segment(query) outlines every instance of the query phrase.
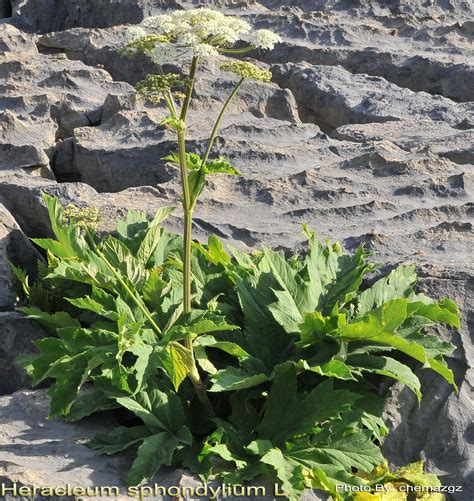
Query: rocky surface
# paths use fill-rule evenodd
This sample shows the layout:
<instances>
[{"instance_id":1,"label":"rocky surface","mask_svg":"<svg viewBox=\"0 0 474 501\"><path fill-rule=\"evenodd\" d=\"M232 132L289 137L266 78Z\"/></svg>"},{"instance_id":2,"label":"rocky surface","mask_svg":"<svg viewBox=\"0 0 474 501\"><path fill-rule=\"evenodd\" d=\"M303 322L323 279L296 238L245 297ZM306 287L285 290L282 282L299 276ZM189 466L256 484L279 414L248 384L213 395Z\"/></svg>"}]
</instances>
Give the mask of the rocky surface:
<instances>
[{"instance_id":1,"label":"rocky surface","mask_svg":"<svg viewBox=\"0 0 474 501\"><path fill-rule=\"evenodd\" d=\"M87 418L78 423L67 423L58 419L47 420L49 409L49 400L45 390L23 390L0 398L0 482L4 482L9 488L25 486L39 489L43 487L60 488L64 487L90 489L88 499L103 501L110 499L125 500L140 498L132 492L128 492L124 481L126 472L133 457L132 453L118 454L111 456L99 456L85 445L94 434L110 430L113 425L120 425L112 412L99 417ZM163 487L179 487L183 489L195 489L202 484L183 470L165 468L149 483L152 493L155 485ZM274 487L266 486L268 496L227 496L230 501L246 500L269 501ZM160 500L172 500L178 497L155 495L143 490L143 496L139 499ZM315 492L308 492L303 496L302 501L323 501L328 498ZM37 494L27 497L31 500L48 499L83 499L82 496L65 496L43 497ZM209 497L188 495L186 500L209 499ZM8 494L3 499L10 501L19 498ZM107 491L100 488L115 487L118 491Z\"/></svg>"},{"instance_id":2,"label":"rocky surface","mask_svg":"<svg viewBox=\"0 0 474 501\"><path fill-rule=\"evenodd\" d=\"M285 40L272 51L251 54L271 69L275 83L267 86L248 84L233 104L216 141L214 155L225 154L244 174L239 178L212 177L197 208L194 231L196 239L212 233L247 250L264 243L285 249L301 245L300 222L308 223L324 238L339 239L349 249L362 242L374 251L374 260L390 264L416 262L421 278L420 288L437 297L451 296L459 303L463 313L461 334L440 331L459 346L451 363L460 389L459 396L430 373L423 376L425 397L419 409L408 391L393 386L385 414L393 431L384 448L395 465L425 457L431 470L440 474L444 483L463 485L465 491L452 499L469 500L472 489L472 373L472 289L474 125L473 4L467 1L299 0L291 3L280 0L224 0L192 1L127 0L122 2L73 0L16 0L0 3L0 16L15 16L0 23L0 214L0 319L10 347L18 341L19 319L13 313L15 297L6 259L34 262L26 237L47 235L50 230L41 191L59 195L64 202L100 207L102 231L110 230L129 207L153 212L162 205L180 203L177 170L161 159L174 145L173 135L159 124L165 112L135 99L133 85L155 68L147 57L124 59L117 51L123 41L123 23L132 23L164 8L188 8L197 4L212 6L243 16L258 27L276 29ZM203 66L196 87L188 145L200 153L220 105L232 86L230 77L221 73L217 61ZM68 468L79 478L94 481L91 471L105 472L109 460L84 458L84 451L73 448ZM20 393L2 400L10 410L31 402L29 427L36 429L46 409L37 406L41 393ZM2 455L9 445L0 447L0 465L7 464L5 476L13 479L35 469L29 459ZM179 213L168 222L173 229L180 230ZM13 391L25 382L19 375L18 383L0 391ZM71 446L66 430L60 427L65 447ZM25 434L24 446L36 436Z\"/></svg>"},{"instance_id":3,"label":"rocky surface","mask_svg":"<svg viewBox=\"0 0 474 501\"><path fill-rule=\"evenodd\" d=\"M1 335L0 356L0 395L8 394L22 388L29 386L30 382L24 370L16 365L15 359L19 356L31 354L36 351L33 344L34 341L46 335L46 332L41 329L34 321L27 319L19 313L6 311L7 312L0 312L0 331ZM0 464L1 462L1 450L0 452Z\"/></svg>"}]
</instances>

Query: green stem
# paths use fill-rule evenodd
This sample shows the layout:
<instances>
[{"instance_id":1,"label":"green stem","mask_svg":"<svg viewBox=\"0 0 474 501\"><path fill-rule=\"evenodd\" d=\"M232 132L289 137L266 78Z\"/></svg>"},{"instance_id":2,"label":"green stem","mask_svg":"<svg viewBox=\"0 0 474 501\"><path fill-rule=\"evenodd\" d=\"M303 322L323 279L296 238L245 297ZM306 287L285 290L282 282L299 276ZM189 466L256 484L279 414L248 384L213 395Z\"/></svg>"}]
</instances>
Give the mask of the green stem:
<instances>
[{"instance_id":1,"label":"green stem","mask_svg":"<svg viewBox=\"0 0 474 501\"><path fill-rule=\"evenodd\" d=\"M233 49L217 48L218 52L224 54L239 55L248 53L256 49L256 46L252 45L239 49Z\"/></svg>"},{"instance_id":2,"label":"green stem","mask_svg":"<svg viewBox=\"0 0 474 501\"><path fill-rule=\"evenodd\" d=\"M173 118L177 118L177 112L175 104L172 96L170 92L169 92L164 95L164 97L165 101Z\"/></svg>"},{"instance_id":3,"label":"green stem","mask_svg":"<svg viewBox=\"0 0 474 501\"><path fill-rule=\"evenodd\" d=\"M180 116L181 120L185 121L187 114L192 95L193 87L198 64L198 57L193 57L190 70L188 83L187 90L184 102L182 107Z\"/></svg>"},{"instance_id":4,"label":"green stem","mask_svg":"<svg viewBox=\"0 0 474 501\"><path fill-rule=\"evenodd\" d=\"M185 131L179 131L178 134L178 149L180 169L181 180L182 184L183 196L182 202L184 213L191 210L191 194L189 184L187 163L186 154L185 135ZM186 254L186 248L185 251Z\"/></svg>"},{"instance_id":5,"label":"green stem","mask_svg":"<svg viewBox=\"0 0 474 501\"><path fill-rule=\"evenodd\" d=\"M184 247L183 270L183 312L188 314L191 310L191 256L192 234L192 210L184 210ZM187 348L192 347L192 340L186 340Z\"/></svg>"},{"instance_id":6,"label":"green stem","mask_svg":"<svg viewBox=\"0 0 474 501\"><path fill-rule=\"evenodd\" d=\"M246 78L241 78L232 91L229 95L222 108L216 121L211 134L207 147L202 160L201 168L203 168L206 164L211 150L216 137L223 118L226 111L232 100L242 86Z\"/></svg>"},{"instance_id":7,"label":"green stem","mask_svg":"<svg viewBox=\"0 0 474 501\"><path fill-rule=\"evenodd\" d=\"M189 184L186 151L185 130L178 131L178 147L180 170L183 194L182 202L184 214L184 235L183 258L183 313L186 314L191 311L191 279L192 275L191 264L192 238L192 217L193 213L191 199L191 194ZM198 59L195 56L192 61L186 95L181 110L180 119L185 123L192 95L195 77L198 63ZM201 379L197 370L194 370L189 376L200 401L207 406L212 408L206 389ZM192 340L185 340L185 346L191 353L194 359L193 343ZM174 106L172 101L167 102L169 107L173 114Z\"/></svg>"}]
</instances>

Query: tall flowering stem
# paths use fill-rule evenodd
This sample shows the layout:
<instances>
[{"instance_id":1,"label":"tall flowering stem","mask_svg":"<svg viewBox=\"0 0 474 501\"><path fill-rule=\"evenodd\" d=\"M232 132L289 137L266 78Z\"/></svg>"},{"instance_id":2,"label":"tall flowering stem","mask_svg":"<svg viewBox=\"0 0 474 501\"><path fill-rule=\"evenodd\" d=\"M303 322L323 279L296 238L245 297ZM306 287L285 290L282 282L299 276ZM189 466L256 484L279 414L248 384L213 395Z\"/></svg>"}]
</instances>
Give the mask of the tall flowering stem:
<instances>
[{"instance_id":1,"label":"tall flowering stem","mask_svg":"<svg viewBox=\"0 0 474 501\"><path fill-rule=\"evenodd\" d=\"M240 174L228 161L221 157L210 160L210 154L224 116L231 102L247 79L258 80L266 82L271 81L271 72L248 62L229 60L221 65L222 70L234 73L240 77L238 81L223 105L214 125L203 156L186 152L186 126L196 75L200 61L207 58L229 55L242 55L256 49L270 49L281 40L279 36L266 29L252 31L250 25L245 21L207 8L200 8L187 11L177 11L167 15L156 16L145 19L140 26L135 26L128 29L129 41L122 50L123 55L130 56L138 52L148 53L158 66L168 61L175 61L184 56L191 56L191 63L189 73L183 90L180 75L174 74L164 74L150 75L137 86L138 91L155 104L164 99L171 115L162 122L177 132L178 152L165 158L179 165L182 188L182 204L184 217L183 248L183 314L189 314L192 309L192 271L191 267L193 211L197 200L205 185L206 175L222 173L234 175ZM206 390L195 365L192 339L186 339L184 343L194 361L188 375L201 402L212 408ZM245 33L250 33L248 45L237 49L232 47ZM182 99L182 105L179 113L174 98Z\"/></svg>"}]
</instances>

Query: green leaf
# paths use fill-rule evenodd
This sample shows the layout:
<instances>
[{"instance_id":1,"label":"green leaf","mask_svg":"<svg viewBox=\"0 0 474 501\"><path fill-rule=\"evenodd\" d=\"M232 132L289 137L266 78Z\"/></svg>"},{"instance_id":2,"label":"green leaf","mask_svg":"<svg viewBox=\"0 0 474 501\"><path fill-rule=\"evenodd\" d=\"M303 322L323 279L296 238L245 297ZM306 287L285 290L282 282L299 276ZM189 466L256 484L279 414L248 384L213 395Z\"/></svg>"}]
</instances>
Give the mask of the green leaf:
<instances>
[{"instance_id":1,"label":"green leaf","mask_svg":"<svg viewBox=\"0 0 474 501\"><path fill-rule=\"evenodd\" d=\"M85 243L83 238L80 234L79 228L75 225L68 225L63 209L57 197L52 197L44 193L42 195L47 207L53 232L57 240L47 239L32 239L37 245L49 251L54 255L61 258L75 258L83 256L83 250Z\"/></svg>"},{"instance_id":2,"label":"green leaf","mask_svg":"<svg viewBox=\"0 0 474 501\"><path fill-rule=\"evenodd\" d=\"M188 170L200 170L202 163L202 158L198 154L190 152L186 152L186 162ZM180 158L178 152L173 152L167 156L163 157L163 161L164 160L174 163L178 165L180 164Z\"/></svg>"},{"instance_id":3,"label":"green leaf","mask_svg":"<svg viewBox=\"0 0 474 501\"><path fill-rule=\"evenodd\" d=\"M86 444L91 448L95 450L100 454L104 454L111 455L122 451L141 441L150 436L150 432L146 426L137 426L129 428L120 426L107 433L98 433Z\"/></svg>"},{"instance_id":4,"label":"green leaf","mask_svg":"<svg viewBox=\"0 0 474 501\"><path fill-rule=\"evenodd\" d=\"M359 315L364 315L374 308L379 307L388 300L397 299L408 297L412 290L416 280L415 270L414 266L399 266L387 276L380 279L369 288L362 292L358 297L358 301L357 311Z\"/></svg>"},{"instance_id":5,"label":"green leaf","mask_svg":"<svg viewBox=\"0 0 474 501\"><path fill-rule=\"evenodd\" d=\"M158 433L144 439L142 444L138 450L137 456L132 465L127 481L129 485L137 485L144 479L150 480L163 465L171 465L173 456L181 443L191 443L191 438L188 430L187 434L184 429L179 436L172 435L166 432Z\"/></svg>"},{"instance_id":6,"label":"green leaf","mask_svg":"<svg viewBox=\"0 0 474 501\"><path fill-rule=\"evenodd\" d=\"M346 315L335 309L330 316L324 316L319 312L307 313L304 317L304 321L300 324L299 329L300 340L297 344L303 347L311 346L311 344L320 342L331 332L342 326L346 325Z\"/></svg>"},{"instance_id":7,"label":"green leaf","mask_svg":"<svg viewBox=\"0 0 474 501\"><path fill-rule=\"evenodd\" d=\"M401 382L410 388L417 396L418 400L421 400L421 384L418 378L408 366L392 358L383 356L376 356L368 354L363 355L355 355L347 357L347 363L351 366L363 371L371 372L390 377Z\"/></svg>"},{"instance_id":8,"label":"green leaf","mask_svg":"<svg viewBox=\"0 0 474 501\"><path fill-rule=\"evenodd\" d=\"M420 301L409 302L407 306L408 315L410 316L415 315L422 316L436 322L445 323L459 329L460 325L459 321L460 315L459 309L453 302L448 299L445 299L439 303L433 302L428 304Z\"/></svg>"},{"instance_id":9,"label":"green leaf","mask_svg":"<svg viewBox=\"0 0 474 501\"><path fill-rule=\"evenodd\" d=\"M277 444L283 442L289 437L302 433L306 433L318 424L332 418L337 418L345 410L349 409L360 397L353 393L346 390L334 390L332 380L329 379L320 384L307 394L297 394L297 383L295 367L291 365L287 365L278 372L271 389L263 419L257 429L261 438L265 438Z\"/></svg>"},{"instance_id":10,"label":"green leaf","mask_svg":"<svg viewBox=\"0 0 474 501\"><path fill-rule=\"evenodd\" d=\"M256 386L264 382L268 381L268 377L264 373L254 374L249 373L243 369L230 367L219 371L211 376L212 386L209 391L214 392L219 392L235 390L239 390Z\"/></svg>"},{"instance_id":11,"label":"green leaf","mask_svg":"<svg viewBox=\"0 0 474 501\"><path fill-rule=\"evenodd\" d=\"M56 329L66 327L80 327L80 322L67 313L62 311L50 314L42 311L36 307L21 307L17 309L30 318L35 320L43 326L53 331Z\"/></svg>"},{"instance_id":12,"label":"green leaf","mask_svg":"<svg viewBox=\"0 0 474 501\"><path fill-rule=\"evenodd\" d=\"M382 343L394 346L402 351L411 349L403 339L397 337L394 333L407 317L407 305L408 301L405 299L399 299L386 302L381 306L371 311L361 319L353 323L345 325L334 331L338 337L348 341L363 340ZM420 346L417 351L424 361L424 353Z\"/></svg>"},{"instance_id":13,"label":"green leaf","mask_svg":"<svg viewBox=\"0 0 474 501\"><path fill-rule=\"evenodd\" d=\"M177 132L181 132L186 130L186 125L185 121L172 117L168 117L163 119L160 123L160 124L170 128L176 131Z\"/></svg>"},{"instance_id":14,"label":"green leaf","mask_svg":"<svg viewBox=\"0 0 474 501\"><path fill-rule=\"evenodd\" d=\"M174 207L162 207L157 213L144 237L141 242L135 257L146 267L148 266L149 262L153 256L161 238L162 232L160 225L175 209Z\"/></svg>"},{"instance_id":15,"label":"green leaf","mask_svg":"<svg viewBox=\"0 0 474 501\"><path fill-rule=\"evenodd\" d=\"M171 380L176 391L177 391L182 382L188 374L196 373L196 369L193 356L191 352L181 344L176 342L169 343L169 350L172 366Z\"/></svg>"},{"instance_id":16,"label":"green leaf","mask_svg":"<svg viewBox=\"0 0 474 501\"><path fill-rule=\"evenodd\" d=\"M27 271L23 269L14 265L13 263L9 262L9 264L12 274L20 288L25 296L28 297L30 293L30 289L28 276Z\"/></svg>"},{"instance_id":17,"label":"green leaf","mask_svg":"<svg viewBox=\"0 0 474 501\"><path fill-rule=\"evenodd\" d=\"M195 345L205 347L218 349L236 357L240 359L244 359L249 357L249 355L242 347L235 343L227 341L220 341L216 340L213 336L207 335L201 335L195 340Z\"/></svg>"},{"instance_id":18,"label":"green leaf","mask_svg":"<svg viewBox=\"0 0 474 501\"><path fill-rule=\"evenodd\" d=\"M236 468L241 468L245 467L247 463L243 461L231 453L229 449L226 444L218 444L207 448L205 453L209 454L211 453L214 455L218 456L226 461L234 463Z\"/></svg>"},{"instance_id":19,"label":"green leaf","mask_svg":"<svg viewBox=\"0 0 474 501\"><path fill-rule=\"evenodd\" d=\"M452 371L446 367L446 364L437 358L429 355L420 341L424 336L417 336L413 342L409 336L405 337L398 336L395 331L397 330L407 317L408 299L399 299L386 302L380 307L373 310L366 315L359 321L342 327L337 330L337 336L347 341L368 341L371 343L378 343L392 347L397 349L428 366L445 378L450 384L454 384L454 377Z\"/></svg>"},{"instance_id":20,"label":"green leaf","mask_svg":"<svg viewBox=\"0 0 474 501\"><path fill-rule=\"evenodd\" d=\"M163 431L174 433L181 429L186 423L183 408L179 397L174 393L167 394L155 388L142 391L131 397L120 397L116 398L117 403L126 408L140 418L152 433L157 433Z\"/></svg>"},{"instance_id":21,"label":"green leaf","mask_svg":"<svg viewBox=\"0 0 474 501\"><path fill-rule=\"evenodd\" d=\"M114 409L118 407L117 403L101 390L93 389L92 390L81 393L73 402L68 413L65 417L65 420L72 422L78 421L97 412Z\"/></svg>"},{"instance_id":22,"label":"green leaf","mask_svg":"<svg viewBox=\"0 0 474 501\"><path fill-rule=\"evenodd\" d=\"M409 464L397 470L393 474L396 480L404 480L415 486L434 487L441 487L441 482L435 474L424 473L424 461L419 461L414 463Z\"/></svg>"},{"instance_id":23,"label":"green leaf","mask_svg":"<svg viewBox=\"0 0 474 501\"><path fill-rule=\"evenodd\" d=\"M296 465L286 460L281 450L277 448L271 448L261 459L262 462L273 467L279 480L281 481L284 492L288 495L291 500L298 500L300 497L304 489L303 477L301 473L301 466Z\"/></svg>"},{"instance_id":24,"label":"green leaf","mask_svg":"<svg viewBox=\"0 0 474 501\"><path fill-rule=\"evenodd\" d=\"M314 234L310 234L308 242L309 250L305 262L312 289L312 295L315 299L316 303L314 307L305 311L319 310L325 313L333 309L336 303L342 306L353 298L362 282L363 276L373 269L373 265L367 263L368 254L361 245L354 255L345 254L339 244L329 245L324 245L318 242Z\"/></svg>"},{"instance_id":25,"label":"green leaf","mask_svg":"<svg viewBox=\"0 0 474 501\"><path fill-rule=\"evenodd\" d=\"M234 167L223 157L218 157L220 158L208 161L204 168L206 174L215 174L220 173L234 175L239 176L242 174Z\"/></svg>"},{"instance_id":26,"label":"green leaf","mask_svg":"<svg viewBox=\"0 0 474 501\"><path fill-rule=\"evenodd\" d=\"M287 452L287 456L303 463L315 463L320 465L329 464L350 472L353 467L369 474L373 468L382 462L383 457L379 449L371 440L371 433L366 431L357 431L355 432L346 434L339 438L323 443L317 443L313 446L294 447L291 451Z\"/></svg>"},{"instance_id":27,"label":"green leaf","mask_svg":"<svg viewBox=\"0 0 474 501\"><path fill-rule=\"evenodd\" d=\"M231 259L229 255L225 252L224 247L221 241L215 236L211 234L208 238L207 248L200 244L196 244L196 248L198 248L207 258L210 261L215 265L221 264L226 266L230 265Z\"/></svg>"},{"instance_id":28,"label":"green leaf","mask_svg":"<svg viewBox=\"0 0 474 501\"><path fill-rule=\"evenodd\" d=\"M16 360L16 364L24 368L32 379L33 385L39 384L44 378L44 376L52 364L69 353L64 344L60 339L52 337L47 337L35 341L34 344L40 351L42 355L31 355L19 357Z\"/></svg>"},{"instance_id":29,"label":"green leaf","mask_svg":"<svg viewBox=\"0 0 474 501\"><path fill-rule=\"evenodd\" d=\"M74 356L65 356L52 364L44 376L45 378L50 377L55 378L56 382L50 388L48 393L51 398L50 418L59 415L67 415L73 402L78 395L81 388L95 368L99 367L104 362L105 354L102 350L89 350Z\"/></svg>"},{"instance_id":30,"label":"green leaf","mask_svg":"<svg viewBox=\"0 0 474 501\"><path fill-rule=\"evenodd\" d=\"M194 345L194 352L195 358L201 369L210 374L215 374L219 371L209 359L206 352L204 347L199 345Z\"/></svg>"},{"instance_id":31,"label":"green leaf","mask_svg":"<svg viewBox=\"0 0 474 501\"><path fill-rule=\"evenodd\" d=\"M203 190L205 186L205 171L202 169L198 170L191 170L188 175L188 181L190 189L191 195L191 206L193 207Z\"/></svg>"},{"instance_id":32,"label":"green leaf","mask_svg":"<svg viewBox=\"0 0 474 501\"><path fill-rule=\"evenodd\" d=\"M355 375L359 374L358 368L349 367L346 363L336 359L333 359L321 365L308 365L306 362L304 367L305 369L327 377L333 377L338 379L347 380L356 380Z\"/></svg>"}]
</instances>

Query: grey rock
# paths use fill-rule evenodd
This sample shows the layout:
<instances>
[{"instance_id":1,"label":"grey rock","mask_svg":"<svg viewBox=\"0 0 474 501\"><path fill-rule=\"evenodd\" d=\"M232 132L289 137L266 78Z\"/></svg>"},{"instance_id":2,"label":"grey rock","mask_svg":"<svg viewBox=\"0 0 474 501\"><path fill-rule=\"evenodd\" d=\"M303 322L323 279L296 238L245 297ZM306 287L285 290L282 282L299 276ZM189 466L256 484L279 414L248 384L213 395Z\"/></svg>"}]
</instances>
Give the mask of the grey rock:
<instances>
[{"instance_id":1,"label":"grey rock","mask_svg":"<svg viewBox=\"0 0 474 501\"><path fill-rule=\"evenodd\" d=\"M416 92L425 92L444 96L459 101L474 101L474 94L472 87L472 81L474 77L474 68L462 58L452 57L452 61L446 61L446 57L437 57L431 54L413 55L409 53L401 55L395 51L390 52L377 47L350 48L330 47L323 45L316 47L285 43L275 51L270 52L264 59L267 63L283 63L287 61L299 62L303 61L316 65L339 65L352 72L382 77L388 81L400 87L404 87Z\"/></svg>"},{"instance_id":2,"label":"grey rock","mask_svg":"<svg viewBox=\"0 0 474 501\"><path fill-rule=\"evenodd\" d=\"M285 65L277 65L273 67L274 79L280 86L291 89L299 105L300 116L303 121L317 123L325 130L353 123L385 122L405 119L443 121L452 126L460 126L464 121L472 122L473 118L472 104L457 104L443 97L413 92L390 83L380 77L361 75L354 75L340 67L324 66L316 66L305 64L296 65L289 63Z\"/></svg>"},{"instance_id":3,"label":"grey rock","mask_svg":"<svg viewBox=\"0 0 474 501\"><path fill-rule=\"evenodd\" d=\"M4 205L0 202L0 311L11 310L14 308L16 301L16 290L10 268L10 262L28 271L31 276L35 276L36 263L40 256Z\"/></svg>"},{"instance_id":4,"label":"grey rock","mask_svg":"<svg viewBox=\"0 0 474 501\"><path fill-rule=\"evenodd\" d=\"M99 127L75 129L73 143L63 143L56 156L55 171L58 176L76 176L77 180L90 184L99 191L117 191L133 186L162 184L172 180L178 181L178 172L162 159L176 147L175 135L159 125L164 113L159 111L125 111L118 113ZM294 124L270 118L260 119L254 116L264 113L249 105L253 113L245 112L230 114L225 119L212 156L218 156L221 151L240 169L248 175L269 176L275 177L286 169L298 168L294 158L299 156L304 163L307 153L298 149L309 144L316 158L333 159L337 157L331 150L333 142L313 126L297 128ZM197 112L190 115L189 146L191 150L203 152L216 114ZM279 149L274 147L276 137L281 141Z\"/></svg>"},{"instance_id":5,"label":"grey rock","mask_svg":"<svg viewBox=\"0 0 474 501\"><path fill-rule=\"evenodd\" d=\"M105 0L97 0L92 4L87 0L12 0L14 15L26 18L32 26L43 32L57 31L78 26L89 27L105 27L117 24L140 22L145 17L149 15L158 7L179 8L178 2L161 0L122 0L116 3ZM54 16L50 14L54 11Z\"/></svg>"},{"instance_id":6,"label":"grey rock","mask_svg":"<svg viewBox=\"0 0 474 501\"><path fill-rule=\"evenodd\" d=\"M0 197L7 208L24 232L31 237L49 237L53 236L51 230L48 213L44 202L41 194L46 193L59 196L65 204L74 201L78 201L87 194L97 194L90 186L71 183L59 184L43 178L27 176L16 175L7 177L0 181Z\"/></svg>"},{"instance_id":7,"label":"grey rock","mask_svg":"<svg viewBox=\"0 0 474 501\"><path fill-rule=\"evenodd\" d=\"M32 36L24 33L16 27L11 24L5 22L0 24L0 52L17 52L36 53L38 52ZM1 6L0 9L0 19L1 17Z\"/></svg>"},{"instance_id":8,"label":"grey rock","mask_svg":"<svg viewBox=\"0 0 474 501\"><path fill-rule=\"evenodd\" d=\"M19 313L13 312L0 312L0 395L4 394L8 394L20 389L31 386L30 380L24 370L15 364L15 360L18 356L29 355L36 351L32 342L45 336L46 332L35 322L26 318ZM3 422L2 424L2 435L3 433ZM0 448L0 457L2 453Z\"/></svg>"},{"instance_id":9,"label":"grey rock","mask_svg":"<svg viewBox=\"0 0 474 501\"><path fill-rule=\"evenodd\" d=\"M375 141L389 140L401 148L412 152L421 151L430 152L439 156L447 158L453 162L460 164L467 164L474 165L474 129L459 130L443 122L436 122L425 120L421 120L414 122L410 120L403 120L372 124L354 124L338 127L331 136L336 139L363 143Z\"/></svg>"},{"instance_id":10,"label":"grey rock","mask_svg":"<svg viewBox=\"0 0 474 501\"><path fill-rule=\"evenodd\" d=\"M9 144L0 144L0 171L21 169L34 175L38 175L52 179L55 177L49 167L49 158L43 150L31 144L22 145L20 146Z\"/></svg>"},{"instance_id":11,"label":"grey rock","mask_svg":"<svg viewBox=\"0 0 474 501\"><path fill-rule=\"evenodd\" d=\"M473 78L472 53L472 23L465 7L453 13L436 14L425 5L418 16L394 15L388 10L375 16L367 11L350 15L341 5L330 10L329 3L311 11L293 8L272 12L255 13L251 21L262 27L278 27L284 36L284 43L280 44L273 50L259 56L268 63L305 62L315 65L340 65L352 72L380 76L397 85L417 92L422 91L432 94L440 94L458 101L472 101L474 96L471 83ZM385 2L386 7L395 2ZM360 1L354 11L362 5ZM378 2L369 2L375 6ZM404 1L405 6L411 5Z\"/></svg>"},{"instance_id":12,"label":"grey rock","mask_svg":"<svg viewBox=\"0 0 474 501\"><path fill-rule=\"evenodd\" d=\"M131 59L119 54L118 49L126 43L125 30L124 26L101 29L73 28L67 30L47 33L38 38L38 47L43 54L65 53L69 59L82 61L86 64L93 66L101 66L112 75L115 80L122 81L134 84L143 79L147 74L156 72L156 67L151 58L143 54L137 55Z\"/></svg>"},{"instance_id":13,"label":"grey rock","mask_svg":"<svg viewBox=\"0 0 474 501\"><path fill-rule=\"evenodd\" d=\"M112 81L110 75L102 69L89 67L80 62L72 62L62 54L47 56L34 52L14 51L0 53L0 86L2 93L0 100L0 142L3 146L0 155L0 169L11 168L42 168L44 172L39 174L51 177L51 172L46 172L50 157L54 151L56 140L71 136L75 127L93 126L100 122L102 114L102 106L109 93L126 93L134 90L125 83ZM31 36L5 23L2 28L10 27L15 36L19 34L31 41Z\"/></svg>"},{"instance_id":14,"label":"grey rock","mask_svg":"<svg viewBox=\"0 0 474 501\"><path fill-rule=\"evenodd\" d=\"M85 419L78 423L67 423L58 419L46 420L49 410L49 400L44 390L29 391L23 390L0 398L0 422L2 426L0 437L0 480L8 482L11 489L15 484L17 489L22 485L30 487L78 487L87 488L116 487L118 491L113 491L113 498L120 500L137 499L132 493L128 493L124 481L133 458L133 454L117 454L113 456L99 456L86 446L86 442L96 433L107 431L118 425L114 416L109 413L106 418L99 416ZM151 488L152 493L155 486L180 488L195 489L202 485L185 470L164 468L144 487ZM232 501L253 499L262 501L272 499L273 488L268 487L268 496L230 496L226 498ZM322 501L327 499L326 495L308 491L302 499L310 501ZM98 490L93 499L102 500L110 499L110 493L106 490ZM155 500L170 500L176 498L147 493L146 499ZM189 494L185 498L191 500L210 498ZM27 499L33 500L42 499L38 493ZM15 497L6 495L8 501Z\"/></svg>"}]
</instances>

